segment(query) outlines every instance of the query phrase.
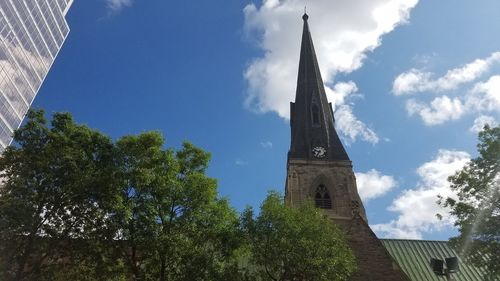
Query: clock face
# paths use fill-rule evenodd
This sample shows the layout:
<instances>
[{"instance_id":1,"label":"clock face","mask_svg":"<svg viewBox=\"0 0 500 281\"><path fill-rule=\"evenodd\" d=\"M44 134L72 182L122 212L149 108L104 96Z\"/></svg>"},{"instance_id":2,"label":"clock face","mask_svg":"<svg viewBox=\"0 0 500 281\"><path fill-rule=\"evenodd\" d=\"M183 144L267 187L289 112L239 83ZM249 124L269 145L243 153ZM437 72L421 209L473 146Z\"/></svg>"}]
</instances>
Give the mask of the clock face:
<instances>
[{"instance_id":1,"label":"clock face","mask_svg":"<svg viewBox=\"0 0 500 281\"><path fill-rule=\"evenodd\" d=\"M312 150L314 156L318 158L322 158L326 156L326 149L324 147L318 146L319 147L314 147Z\"/></svg>"}]
</instances>

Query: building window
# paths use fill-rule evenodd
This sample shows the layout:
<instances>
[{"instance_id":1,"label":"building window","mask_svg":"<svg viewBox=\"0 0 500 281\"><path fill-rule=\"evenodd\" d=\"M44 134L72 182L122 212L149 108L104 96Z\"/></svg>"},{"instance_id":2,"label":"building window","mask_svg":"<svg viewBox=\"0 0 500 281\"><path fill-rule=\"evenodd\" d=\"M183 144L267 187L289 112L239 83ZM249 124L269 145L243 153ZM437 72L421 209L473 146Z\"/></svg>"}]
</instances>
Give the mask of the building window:
<instances>
[{"instance_id":1,"label":"building window","mask_svg":"<svg viewBox=\"0 0 500 281\"><path fill-rule=\"evenodd\" d=\"M332 208L332 204L330 196L328 191L326 187L322 184L317 187L315 197L315 204L317 208L326 209L330 209Z\"/></svg>"},{"instance_id":2,"label":"building window","mask_svg":"<svg viewBox=\"0 0 500 281\"><path fill-rule=\"evenodd\" d=\"M313 104L312 107L312 117L313 125L319 125L320 121L319 114L319 109L317 105L315 104Z\"/></svg>"}]
</instances>

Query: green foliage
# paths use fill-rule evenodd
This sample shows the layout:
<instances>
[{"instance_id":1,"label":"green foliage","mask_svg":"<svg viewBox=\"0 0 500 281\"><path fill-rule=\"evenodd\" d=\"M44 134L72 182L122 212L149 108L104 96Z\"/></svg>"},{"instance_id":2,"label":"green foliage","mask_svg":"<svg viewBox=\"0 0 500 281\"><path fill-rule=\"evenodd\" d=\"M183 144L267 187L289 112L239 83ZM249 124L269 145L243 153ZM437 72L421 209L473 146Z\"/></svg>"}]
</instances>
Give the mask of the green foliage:
<instances>
[{"instance_id":1,"label":"green foliage","mask_svg":"<svg viewBox=\"0 0 500 281\"><path fill-rule=\"evenodd\" d=\"M230 242L235 239L238 221L236 214L230 207L226 200L217 198L217 184L215 180L204 175L211 155L188 143L184 143L180 151L162 150L163 139L159 133L151 132L135 136L127 136L117 141L118 159L121 168L120 175L122 183L122 199L124 203L121 219L117 224L123 226L121 238L129 242L123 252L135 279L174 280L215 280L224 271L223 262L232 255L233 246Z\"/></svg>"},{"instance_id":2,"label":"green foliage","mask_svg":"<svg viewBox=\"0 0 500 281\"><path fill-rule=\"evenodd\" d=\"M114 143L106 136L85 126L75 124L69 113L55 113L50 126L41 111L30 111L26 125L15 132L14 140L18 145L7 148L0 159L3 182L0 195L0 279L13 280L219 280L233 270L229 263L238 244L238 217L226 200L217 197L217 182L205 175L210 155L186 141L181 150L163 149L164 138L157 132L144 133L137 136L125 136Z\"/></svg>"},{"instance_id":3,"label":"green foliage","mask_svg":"<svg viewBox=\"0 0 500 281\"><path fill-rule=\"evenodd\" d=\"M451 239L452 244L463 254L479 267L485 267L492 278L500 276L500 149L500 127L491 128L486 126L479 136L478 150L479 156L471 161L460 171L449 178L452 189L456 192L457 198L447 198L440 204L451 208L451 214L457 218L455 224L461 232L459 236Z\"/></svg>"},{"instance_id":4,"label":"green foliage","mask_svg":"<svg viewBox=\"0 0 500 281\"><path fill-rule=\"evenodd\" d=\"M254 265L259 280L278 280L282 281L295 280L313 280L318 281L347 280L355 268L354 256L348 247L345 238L339 229L317 209L311 204L305 204L300 208L296 209L286 206L280 194L275 192L270 192L267 198L263 203L259 215L255 218L251 209L247 208L242 216L242 224L250 244L250 264Z\"/></svg>"},{"instance_id":5,"label":"green foliage","mask_svg":"<svg viewBox=\"0 0 500 281\"><path fill-rule=\"evenodd\" d=\"M16 276L16 280L42 280L41 273L53 271L54 264L52 260L59 259L61 255L68 256L71 250L77 247L75 241L85 241L98 237L107 237L100 227L108 222L106 208L113 199L114 173L113 169L112 144L109 138L84 126L75 125L69 113L56 113L53 118L50 129L47 125L43 111L30 111L27 124L15 132L14 140L20 145L7 147L0 160L3 182L0 191L0 245L1 254L0 263L6 279ZM68 258L65 262L71 262Z\"/></svg>"},{"instance_id":6,"label":"green foliage","mask_svg":"<svg viewBox=\"0 0 500 281\"><path fill-rule=\"evenodd\" d=\"M180 150L164 149L164 138L157 132L148 132L133 136L125 136L114 142L108 137L86 126L75 124L69 113L55 113L50 124L44 119L44 111L29 111L26 125L15 132L14 139L16 146L7 147L0 159L0 280L162 280L181 281L330 280L345 280L354 269L354 259L340 231L310 204L296 210L287 207L277 193L271 193L263 204L260 214L255 218L248 208L239 218L226 199L218 197L216 180L205 175L211 155L186 141Z\"/></svg>"}]
</instances>

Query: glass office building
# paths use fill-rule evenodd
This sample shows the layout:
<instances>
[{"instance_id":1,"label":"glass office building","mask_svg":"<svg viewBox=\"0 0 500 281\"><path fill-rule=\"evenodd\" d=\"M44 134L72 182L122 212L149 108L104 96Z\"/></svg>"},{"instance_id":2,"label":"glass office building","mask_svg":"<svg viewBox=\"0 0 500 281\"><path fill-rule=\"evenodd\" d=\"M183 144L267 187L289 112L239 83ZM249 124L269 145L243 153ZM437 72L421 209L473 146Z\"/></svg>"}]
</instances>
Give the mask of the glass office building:
<instances>
[{"instance_id":1,"label":"glass office building","mask_svg":"<svg viewBox=\"0 0 500 281\"><path fill-rule=\"evenodd\" d=\"M67 36L69 32L69 28L64 16L74 0L0 0L0 153L12 140L12 134L20 125Z\"/></svg>"}]
</instances>

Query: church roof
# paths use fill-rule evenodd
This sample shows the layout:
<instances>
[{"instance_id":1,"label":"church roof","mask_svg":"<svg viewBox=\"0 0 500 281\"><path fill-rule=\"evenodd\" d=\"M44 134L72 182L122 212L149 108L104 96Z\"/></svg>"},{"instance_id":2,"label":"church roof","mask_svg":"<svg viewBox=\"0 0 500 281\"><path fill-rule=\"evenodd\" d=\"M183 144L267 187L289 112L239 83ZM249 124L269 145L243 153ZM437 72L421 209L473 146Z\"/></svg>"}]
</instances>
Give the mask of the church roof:
<instances>
[{"instance_id":1,"label":"church roof","mask_svg":"<svg viewBox=\"0 0 500 281\"><path fill-rule=\"evenodd\" d=\"M303 17L304 22L300 54L299 67L295 103L291 103L291 114L292 140L289 158L312 158L311 149L318 146L327 148L327 154L324 160L350 160L338 136L334 126L334 120L332 106L328 101L326 95L325 90L308 23L309 16L305 13ZM313 106L318 114L317 123L314 123L313 112Z\"/></svg>"},{"instance_id":2,"label":"church roof","mask_svg":"<svg viewBox=\"0 0 500 281\"><path fill-rule=\"evenodd\" d=\"M470 263L465 262L451 247L447 241L412 240L390 239L379 239L403 271L409 276L412 281L447 281L446 276L439 276L434 273L430 266L430 259L433 258L443 259L449 257L458 257L459 265L459 272L450 275L457 281L482 281L486 280L485 275L486 271L482 268L476 267Z\"/></svg>"}]
</instances>

